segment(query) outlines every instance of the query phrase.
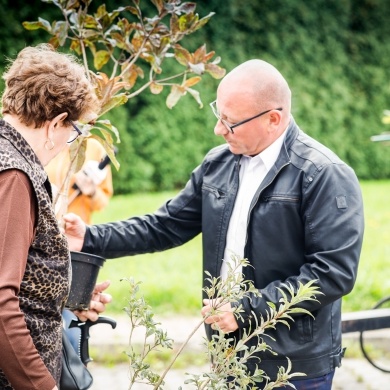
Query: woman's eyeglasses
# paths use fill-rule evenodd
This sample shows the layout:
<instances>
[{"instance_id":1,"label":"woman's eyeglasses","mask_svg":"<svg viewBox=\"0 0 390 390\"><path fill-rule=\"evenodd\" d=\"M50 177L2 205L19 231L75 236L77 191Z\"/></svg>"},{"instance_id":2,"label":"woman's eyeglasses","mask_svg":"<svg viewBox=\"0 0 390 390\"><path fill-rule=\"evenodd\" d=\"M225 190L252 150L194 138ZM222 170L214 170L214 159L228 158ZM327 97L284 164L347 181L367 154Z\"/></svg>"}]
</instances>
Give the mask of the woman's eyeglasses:
<instances>
[{"instance_id":1,"label":"woman's eyeglasses","mask_svg":"<svg viewBox=\"0 0 390 390\"><path fill-rule=\"evenodd\" d=\"M74 137L73 133L69 140L66 142L69 144L73 143L81 134L82 136L82 131L77 127L73 121L70 121L70 122L73 127L76 134Z\"/></svg>"}]
</instances>

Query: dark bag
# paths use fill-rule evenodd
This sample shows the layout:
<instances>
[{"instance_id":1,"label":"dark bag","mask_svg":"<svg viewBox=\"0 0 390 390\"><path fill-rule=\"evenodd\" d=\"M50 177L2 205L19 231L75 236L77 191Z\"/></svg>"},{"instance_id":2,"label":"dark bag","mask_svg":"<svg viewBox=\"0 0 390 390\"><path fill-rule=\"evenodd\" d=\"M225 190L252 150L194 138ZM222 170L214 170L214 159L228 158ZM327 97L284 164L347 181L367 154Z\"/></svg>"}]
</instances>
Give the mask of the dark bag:
<instances>
[{"instance_id":1,"label":"dark bag","mask_svg":"<svg viewBox=\"0 0 390 390\"><path fill-rule=\"evenodd\" d=\"M67 337L65 331L63 331L62 338L62 371L60 381L60 390L86 390L91 387L93 382L93 378L87 368L83 363Z\"/></svg>"}]
</instances>

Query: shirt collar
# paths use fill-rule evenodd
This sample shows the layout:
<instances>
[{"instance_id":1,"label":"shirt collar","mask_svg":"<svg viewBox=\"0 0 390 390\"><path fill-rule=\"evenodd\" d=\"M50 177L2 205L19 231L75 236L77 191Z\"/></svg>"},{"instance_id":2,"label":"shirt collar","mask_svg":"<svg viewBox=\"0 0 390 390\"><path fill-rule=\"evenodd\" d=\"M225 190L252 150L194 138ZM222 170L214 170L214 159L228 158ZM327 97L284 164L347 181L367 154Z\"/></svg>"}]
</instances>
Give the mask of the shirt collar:
<instances>
[{"instance_id":1,"label":"shirt collar","mask_svg":"<svg viewBox=\"0 0 390 390\"><path fill-rule=\"evenodd\" d=\"M254 157L246 156L244 157L248 157L254 162L258 162L262 161L265 167L267 172L271 169L277 159L283 144L283 143L288 125L281 135L270 145L264 150L260 153Z\"/></svg>"}]
</instances>

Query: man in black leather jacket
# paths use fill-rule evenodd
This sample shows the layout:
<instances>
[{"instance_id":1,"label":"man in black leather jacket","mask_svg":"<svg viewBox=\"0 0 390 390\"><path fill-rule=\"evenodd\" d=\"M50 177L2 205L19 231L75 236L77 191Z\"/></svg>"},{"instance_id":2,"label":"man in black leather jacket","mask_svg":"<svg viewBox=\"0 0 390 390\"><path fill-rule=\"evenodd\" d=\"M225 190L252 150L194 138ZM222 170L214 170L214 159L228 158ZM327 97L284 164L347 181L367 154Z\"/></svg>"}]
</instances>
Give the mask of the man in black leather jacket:
<instances>
[{"instance_id":1,"label":"man in black leather jacket","mask_svg":"<svg viewBox=\"0 0 390 390\"><path fill-rule=\"evenodd\" d=\"M248 326L252 314L266 316L267 302L277 303L281 297L278 287L287 282L295 286L315 279L323 295L317 296L318 301L306 302L302 305L314 315L298 315L290 329L282 325L276 327L267 342L278 355L262 353L260 367L274 380L279 366L287 366L286 357L292 361L292 370L307 373L302 380L291 382L299 389L330 389L335 368L339 366L343 354L341 344L341 298L352 290L356 277L364 229L362 197L358 181L353 171L331 151L301 131L291 116L291 92L285 79L272 65L260 60L252 60L242 64L225 76L218 88L216 101L210 105L218 119L214 133L225 138L226 144L215 148L208 153L201 164L193 172L185 188L153 214L108 224L84 227L71 215L66 216L66 230L72 249L98 254L110 258L164 250L183 244L202 232L203 240L203 266L213 277L226 276L226 265L231 253L247 258L253 267L243 269L244 277L251 280L261 293L261 298L245 299L242 303L245 312L242 320L237 319L228 306L225 313L208 319L225 332L239 337ZM210 309L209 302L204 301L203 315ZM206 326L209 337L213 330Z\"/></svg>"}]
</instances>

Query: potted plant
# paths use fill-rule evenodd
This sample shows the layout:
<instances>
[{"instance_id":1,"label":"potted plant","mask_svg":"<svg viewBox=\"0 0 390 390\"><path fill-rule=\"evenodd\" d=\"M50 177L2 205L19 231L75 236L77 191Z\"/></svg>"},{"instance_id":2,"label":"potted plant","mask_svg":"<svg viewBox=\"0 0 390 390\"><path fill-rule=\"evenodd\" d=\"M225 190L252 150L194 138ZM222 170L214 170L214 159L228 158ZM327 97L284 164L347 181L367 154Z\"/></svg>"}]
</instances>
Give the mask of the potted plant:
<instances>
[{"instance_id":1,"label":"potted plant","mask_svg":"<svg viewBox=\"0 0 390 390\"><path fill-rule=\"evenodd\" d=\"M134 98L147 89L154 94L160 94L165 87L171 89L166 101L167 108L171 108L176 105L180 98L188 93L202 106L199 92L192 88L202 79L205 72L215 78L222 78L226 71L218 65L220 57L214 59L215 52L207 52L205 44L192 53L179 43L182 39L203 27L214 14L211 13L202 18L195 12L196 4L179 0L150 0L157 12L152 17L144 15L139 0L132 0L132 5L123 6L108 12L105 4L99 5L95 12L88 12L93 0L80 1L74 0L41 0L46 3L52 3L60 9L63 19L50 22L41 18L34 22L26 21L22 25L28 30L44 29L52 36L49 42L55 47L66 47L82 58L87 73L95 88L101 106L97 119L92 122L80 124L82 135L70 147L70 162L66 177L54 200L54 205L59 222L67 210L69 185L72 175L80 169L84 163L87 138L93 138L103 146L113 165L118 169L119 165L114 152L114 142L120 142L119 130L107 119L103 119L106 113ZM85 278L87 274L79 269L79 264L74 267L72 290L77 286L86 284ZM91 271L101 266L104 259L88 255L86 262L96 282L97 273ZM167 60L174 61L181 69L176 73L166 73L164 65ZM82 254L72 255L72 263L81 258ZM84 277L79 280L75 276L82 273ZM84 296L89 294L84 291L78 294ZM93 279L87 285L94 286Z\"/></svg>"}]
</instances>

